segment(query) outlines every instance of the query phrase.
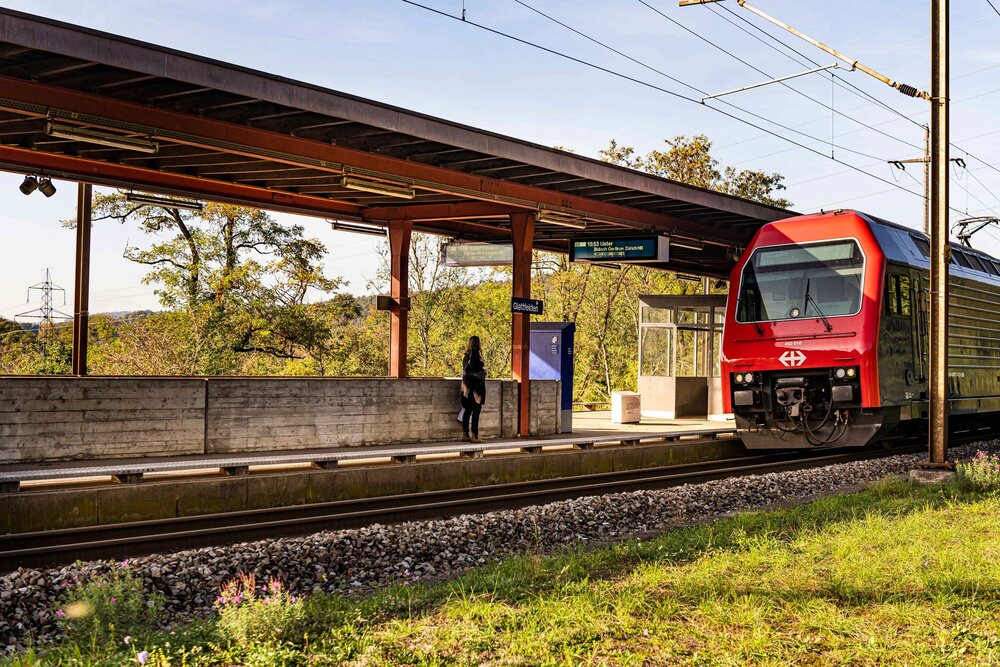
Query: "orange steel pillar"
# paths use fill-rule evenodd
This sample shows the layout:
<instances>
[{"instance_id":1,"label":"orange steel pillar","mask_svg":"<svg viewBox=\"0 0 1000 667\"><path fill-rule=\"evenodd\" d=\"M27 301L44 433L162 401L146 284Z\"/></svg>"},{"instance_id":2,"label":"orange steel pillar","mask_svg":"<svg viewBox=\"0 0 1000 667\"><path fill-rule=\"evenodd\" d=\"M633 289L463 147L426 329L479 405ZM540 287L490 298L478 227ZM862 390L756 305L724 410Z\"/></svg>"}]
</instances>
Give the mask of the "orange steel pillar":
<instances>
[{"instance_id":1,"label":"orange steel pillar","mask_svg":"<svg viewBox=\"0 0 1000 667\"><path fill-rule=\"evenodd\" d=\"M408 289L408 271L410 244L413 226L411 221L391 221L389 225L390 259L391 277L390 294L394 302L390 312L391 317L390 332L390 378L407 378L407 334L409 302Z\"/></svg>"},{"instance_id":2,"label":"orange steel pillar","mask_svg":"<svg viewBox=\"0 0 1000 667\"><path fill-rule=\"evenodd\" d=\"M529 374L530 352L530 314L515 312L512 315L512 377L518 384L518 436L525 437L530 434L530 387ZM532 245L536 215L532 213L510 214L512 234L513 261L512 298L531 298L531 279Z\"/></svg>"},{"instance_id":3,"label":"orange steel pillar","mask_svg":"<svg viewBox=\"0 0 1000 667\"><path fill-rule=\"evenodd\" d=\"M74 288L74 306L72 356L71 362L72 374L78 376L87 376L89 313L89 296L91 245L92 203L92 184L79 183L78 194L76 228L76 254Z\"/></svg>"}]
</instances>

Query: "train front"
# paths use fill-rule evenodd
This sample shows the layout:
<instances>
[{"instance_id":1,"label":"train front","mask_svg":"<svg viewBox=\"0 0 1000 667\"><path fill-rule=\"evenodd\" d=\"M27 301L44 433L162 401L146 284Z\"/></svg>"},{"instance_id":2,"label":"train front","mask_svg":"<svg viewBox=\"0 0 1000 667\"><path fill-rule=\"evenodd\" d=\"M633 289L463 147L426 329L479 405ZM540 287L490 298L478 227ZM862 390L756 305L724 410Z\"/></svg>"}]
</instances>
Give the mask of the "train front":
<instances>
[{"instance_id":1,"label":"train front","mask_svg":"<svg viewBox=\"0 0 1000 667\"><path fill-rule=\"evenodd\" d=\"M867 221L852 211L803 216L767 224L759 231L732 272L722 347L723 392L727 410L734 413L739 435L749 449L838 447L867 445L894 424L885 424L879 406L877 345L884 257Z\"/></svg>"}]
</instances>

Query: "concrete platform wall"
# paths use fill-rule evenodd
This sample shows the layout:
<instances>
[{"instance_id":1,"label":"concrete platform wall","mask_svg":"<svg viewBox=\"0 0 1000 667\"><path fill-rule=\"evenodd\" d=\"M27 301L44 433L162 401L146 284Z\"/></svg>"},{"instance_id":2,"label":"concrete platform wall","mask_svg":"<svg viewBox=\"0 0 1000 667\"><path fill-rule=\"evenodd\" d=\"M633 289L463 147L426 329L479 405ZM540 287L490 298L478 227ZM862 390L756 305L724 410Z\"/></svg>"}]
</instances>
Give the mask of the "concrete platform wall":
<instances>
[{"instance_id":1,"label":"concrete platform wall","mask_svg":"<svg viewBox=\"0 0 1000 667\"><path fill-rule=\"evenodd\" d=\"M456 419L459 407L459 381L443 379L225 378L46 378L0 377L0 464L57 460L279 451L283 450L425 442L460 438L462 429ZM517 386L512 380L488 380L487 398L481 418L479 435L486 437L511 436L517 431ZM531 435L558 433L558 381L533 381Z\"/></svg>"}]
</instances>

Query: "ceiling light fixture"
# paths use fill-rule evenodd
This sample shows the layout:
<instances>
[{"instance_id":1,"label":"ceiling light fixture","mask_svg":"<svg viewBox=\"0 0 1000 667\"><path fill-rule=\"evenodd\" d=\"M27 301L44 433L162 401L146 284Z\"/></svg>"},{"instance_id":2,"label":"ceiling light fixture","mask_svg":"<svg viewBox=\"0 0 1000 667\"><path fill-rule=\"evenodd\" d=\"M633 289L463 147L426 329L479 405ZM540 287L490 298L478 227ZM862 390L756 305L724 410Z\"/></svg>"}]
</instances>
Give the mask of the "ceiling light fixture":
<instances>
[{"instance_id":1,"label":"ceiling light fixture","mask_svg":"<svg viewBox=\"0 0 1000 667\"><path fill-rule=\"evenodd\" d=\"M49 178L39 178L37 188L46 198L53 196L57 190L55 186Z\"/></svg>"},{"instance_id":2,"label":"ceiling light fixture","mask_svg":"<svg viewBox=\"0 0 1000 667\"><path fill-rule=\"evenodd\" d=\"M337 221L329 221L332 229L336 231L342 231L354 233L363 234L385 238L387 234L387 230L379 227L348 223Z\"/></svg>"},{"instance_id":3,"label":"ceiling light fixture","mask_svg":"<svg viewBox=\"0 0 1000 667\"><path fill-rule=\"evenodd\" d=\"M19 186L20 191L25 195L29 195L38 188L39 184L36 178L30 175L25 175L23 182Z\"/></svg>"},{"instance_id":4,"label":"ceiling light fixture","mask_svg":"<svg viewBox=\"0 0 1000 667\"><path fill-rule=\"evenodd\" d=\"M201 202L194 200L175 199L140 193L136 193L128 192L125 197L127 202L159 206L166 208L171 208L198 211L202 211L204 206Z\"/></svg>"},{"instance_id":5,"label":"ceiling light fixture","mask_svg":"<svg viewBox=\"0 0 1000 667\"><path fill-rule=\"evenodd\" d=\"M46 126L46 134L52 137L86 142L109 147L135 151L145 153L157 153L159 149L159 144L151 140L120 135L93 129L69 125L50 121Z\"/></svg>"},{"instance_id":6,"label":"ceiling light fixture","mask_svg":"<svg viewBox=\"0 0 1000 667\"><path fill-rule=\"evenodd\" d=\"M549 212L543 211L539 213L537 218L538 222L553 224L576 229L587 229L587 221L574 218L563 217Z\"/></svg>"},{"instance_id":7,"label":"ceiling light fixture","mask_svg":"<svg viewBox=\"0 0 1000 667\"><path fill-rule=\"evenodd\" d=\"M670 246L675 247L699 251L704 250L704 244L700 242L683 239L678 239L675 237L669 237Z\"/></svg>"},{"instance_id":8,"label":"ceiling light fixture","mask_svg":"<svg viewBox=\"0 0 1000 667\"><path fill-rule=\"evenodd\" d=\"M413 199L415 195L413 187L405 185L397 185L361 179L349 176L343 176L341 179L341 185L347 189L367 192L406 199Z\"/></svg>"}]
</instances>

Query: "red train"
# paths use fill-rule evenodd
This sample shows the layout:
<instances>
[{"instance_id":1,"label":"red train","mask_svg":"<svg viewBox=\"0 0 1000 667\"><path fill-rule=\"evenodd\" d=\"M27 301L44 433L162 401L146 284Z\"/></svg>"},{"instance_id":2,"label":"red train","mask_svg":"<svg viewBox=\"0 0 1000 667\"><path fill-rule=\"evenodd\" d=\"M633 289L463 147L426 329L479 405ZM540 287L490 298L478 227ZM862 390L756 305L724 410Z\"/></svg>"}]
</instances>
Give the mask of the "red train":
<instances>
[{"instance_id":1,"label":"red train","mask_svg":"<svg viewBox=\"0 0 1000 667\"><path fill-rule=\"evenodd\" d=\"M735 414L737 430L749 449L862 446L895 434L924 427L927 413L929 238L918 232L853 210L779 220L760 229L732 272L721 353L725 408ZM976 250L953 245L950 270L949 375L950 422L954 430L980 429L993 412L1000 412L1000 261Z\"/></svg>"}]
</instances>

